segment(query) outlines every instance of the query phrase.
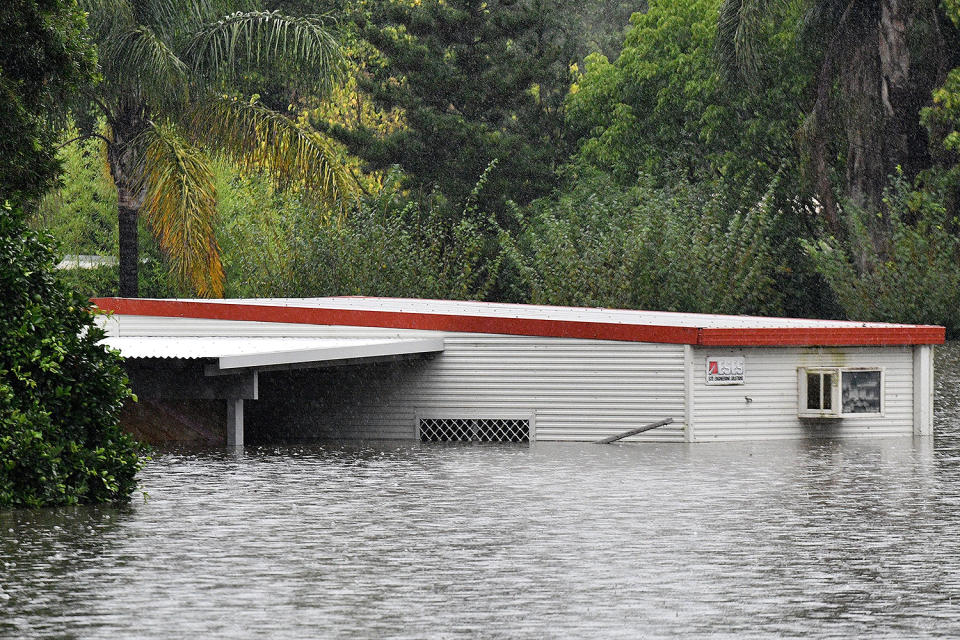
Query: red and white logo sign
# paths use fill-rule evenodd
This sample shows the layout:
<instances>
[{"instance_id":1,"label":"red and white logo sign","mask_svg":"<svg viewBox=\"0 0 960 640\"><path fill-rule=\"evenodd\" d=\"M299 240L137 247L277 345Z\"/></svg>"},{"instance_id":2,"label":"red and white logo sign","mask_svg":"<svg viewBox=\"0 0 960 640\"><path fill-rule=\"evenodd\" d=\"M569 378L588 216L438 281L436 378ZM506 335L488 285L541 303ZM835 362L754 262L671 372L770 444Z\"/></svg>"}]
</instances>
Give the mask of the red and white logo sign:
<instances>
[{"instance_id":1,"label":"red and white logo sign","mask_svg":"<svg viewBox=\"0 0 960 640\"><path fill-rule=\"evenodd\" d=\"M739 357L706 357L706 383L709 385L741 385L745 384L745 358L741 356Z\"/></svg>"}]
</instances>

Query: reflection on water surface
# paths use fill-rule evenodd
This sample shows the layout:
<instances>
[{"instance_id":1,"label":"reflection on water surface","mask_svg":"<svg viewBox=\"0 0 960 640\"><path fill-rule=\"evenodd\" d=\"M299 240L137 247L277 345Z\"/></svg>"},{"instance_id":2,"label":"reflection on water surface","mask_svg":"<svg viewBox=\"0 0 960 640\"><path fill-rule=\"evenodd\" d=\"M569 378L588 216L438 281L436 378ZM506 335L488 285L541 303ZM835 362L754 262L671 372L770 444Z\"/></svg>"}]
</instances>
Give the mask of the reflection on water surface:
<instances>
[{"instance_id":1,"label":"reflection on water surface","mask_svg":"<svg viewBox=\"0 0 960 640\"><path fill-rule=\"evenodd\" d=\"M960 388L960 344L951 344L938 353L937 438L698 445L581 445L425 446L390 443L248 449L242 453L175 450L158 455L141 476L150 498L121 509L87 508L0 513L0 637L405 638L688 637L903 637L960 636Z\"/></svg>"}]
</instances>

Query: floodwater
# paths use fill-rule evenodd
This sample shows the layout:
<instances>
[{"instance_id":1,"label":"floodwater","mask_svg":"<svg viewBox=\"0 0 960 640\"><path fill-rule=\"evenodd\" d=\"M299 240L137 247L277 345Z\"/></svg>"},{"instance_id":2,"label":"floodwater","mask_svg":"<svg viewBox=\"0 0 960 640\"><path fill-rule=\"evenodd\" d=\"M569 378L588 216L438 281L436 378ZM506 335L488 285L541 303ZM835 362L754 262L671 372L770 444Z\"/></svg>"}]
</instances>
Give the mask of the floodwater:
<instances>
[{"instance_id":1,"label":"floodwater","mask_svg":"<svg viewBox=\"0 0 960 640\"><path fill-rule=\"evenodd\" d=\"M393 443L252 448L241 452L175 450L158 454L140 476L148 497L123 508L78 508L0 513L0 638L386 638L941 637L960 635L960 342L938 350L937 433L935 440L894 439L697 445L532 445L422 446Z\"/></svg>"}]
</instances>

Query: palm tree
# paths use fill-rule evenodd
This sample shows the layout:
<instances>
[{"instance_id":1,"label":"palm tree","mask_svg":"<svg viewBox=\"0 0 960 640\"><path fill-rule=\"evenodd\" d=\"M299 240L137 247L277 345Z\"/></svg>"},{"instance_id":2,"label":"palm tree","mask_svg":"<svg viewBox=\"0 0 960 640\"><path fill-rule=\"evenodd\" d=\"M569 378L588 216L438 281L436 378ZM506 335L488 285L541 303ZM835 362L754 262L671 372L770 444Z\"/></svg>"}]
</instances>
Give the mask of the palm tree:
<instances>
[{"instance_id":1,"label":"palm tree","mask_svg":"<svg viewBox=\"0 0 960 640\"><path fill-rule=\"evenodd\" d=\"M142 212L168 259L171 276L203 296L222 296L224 276L212 224L216 203L209 153L224 155L247 167L265 171L281 186L299 186L316 195L326 206L340 207L349 189L328 141L300 121L273 110L247 93L258 77L289 77L291 89L325 92L337 78L342 60L337 42L320 17L292 17L261 9L253 0L79 0L87 14L90 31L97 46L101 80L82 97L104 118L107 161L118 192L120 296L135 297L138 292L138 219Z\"/></svg>"},{"instance_id":2,"label":"palm tree","mask_svg":"<svg viewBox=\"0 0 960 640\"><path fill-rule=\"evenodd\" d=\"M910 179L930 164L926 132L920 122L920 109L930 101L932 88L940 85L960 52L954 31L938 0L802 0L798 43L814 52L815 70L806 120L799 136L809 159L809 170L827 227L837 236L843 236L845 230L833 192L831 173L838 164L846 169L843 193L847 201L863 209L883 213L883 194L890 175L902 170ZM723 0L718 18L717 51L720 64L746 85L763 57L757 42L770 21L789 19L797 4L779 0ZM870 217L870 236L880 256L889 235L883 215ZM837 148L832 140L844 137L846 149Z\"/></svg>"}]
</instances>

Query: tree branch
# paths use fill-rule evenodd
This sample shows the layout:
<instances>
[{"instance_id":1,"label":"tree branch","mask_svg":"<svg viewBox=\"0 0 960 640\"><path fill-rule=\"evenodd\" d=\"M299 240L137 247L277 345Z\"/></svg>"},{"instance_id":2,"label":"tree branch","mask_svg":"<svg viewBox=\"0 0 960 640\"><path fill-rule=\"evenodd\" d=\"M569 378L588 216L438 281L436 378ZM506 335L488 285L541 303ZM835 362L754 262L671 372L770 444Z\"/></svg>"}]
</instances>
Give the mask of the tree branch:
<instances>
[{"instance_id":1,"label":"tree branch","mask_svg":"<svg viewBox=\"0 0 960 640\"><path fill-rule=\"evenodd\" d=\"M95 133L90 133L77 136L55 147L54 147L56 151L78 141L90 138L100 138L108 144L110 144L113 142L101 134Z\"/></svg>"}]
</instances>

